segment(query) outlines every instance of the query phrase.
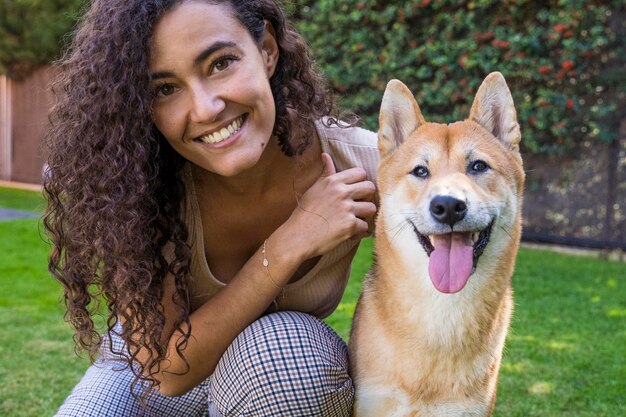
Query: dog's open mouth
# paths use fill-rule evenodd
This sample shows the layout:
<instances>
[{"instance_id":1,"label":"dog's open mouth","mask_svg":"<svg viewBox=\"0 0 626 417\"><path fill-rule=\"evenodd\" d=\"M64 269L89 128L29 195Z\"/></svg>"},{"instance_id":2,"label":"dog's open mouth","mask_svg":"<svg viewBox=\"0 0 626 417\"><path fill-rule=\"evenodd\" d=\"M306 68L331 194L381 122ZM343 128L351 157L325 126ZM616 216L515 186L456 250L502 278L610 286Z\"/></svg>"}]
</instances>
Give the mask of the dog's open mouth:
<instances>
[{"instance_id":1,"label":"dog's open mouth","mask_svg":"<svg viewBox=\"0 0 626 417\"><path fill-rule=\"evenodd\" d=\"M493 225L493 220L483 231L469 232L453 232L445 234L427 236L420 233L416 227L411 223L422 246L429 257L429 275L436 289L444 293L456 293L465 287L471 274L475 271L478 261L489 241Z\"/></svg>"}]
</instances>

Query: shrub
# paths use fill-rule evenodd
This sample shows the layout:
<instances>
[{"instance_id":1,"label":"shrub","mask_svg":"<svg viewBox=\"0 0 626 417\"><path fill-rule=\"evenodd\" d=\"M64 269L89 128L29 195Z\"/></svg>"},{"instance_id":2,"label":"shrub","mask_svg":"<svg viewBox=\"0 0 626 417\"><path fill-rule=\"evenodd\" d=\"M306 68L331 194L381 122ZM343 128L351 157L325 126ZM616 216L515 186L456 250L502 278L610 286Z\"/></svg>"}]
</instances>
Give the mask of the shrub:
<instances>
[{"instance_id":1,"label":"shrub","mask_svg":"<svg viewBox=\"0 0 626 417\"><path fill-rule=\"evenodd\" d=\"M624 65L625 45L624 23L625 7L622 1L553 0L549 1L514 0L483 0L463 1L441 0L321 0L298 2L290 7L299 29L310 43L315 57L336 90L343 98L342 106L362 116L366 127L376 130L378 107L387 81L392 78L401 79L415 93L427 120L445 122L466 118L477 88L488 72L501 71L506 78L514 97L527 151L563 153L586 141L610 142L617 139L620 119L617 109L623 108L625 101Z\"/></svg>"},{"instance_id":2,"label":"shrub","mask_svg":"<svg viewBox=\"0 0 626 417\"><path fill-rule=\"evenodd\" d=\"M77 18L79 9L84 2L83 0L0 0L0 73L7 74L13 78L22 78L29 74L32 70L55 59L58 55L63 35L70 31Z\"/></svg>"},{"instance_id":3,"label":"shrub","mask_svg":"<svg viewBox=\"0 0 626 417\"><path fill-rule=\"evenodd\" d=\"M427 119L444 122L465 118L480 82L489 72L497 70L504 74L514 96L523 133L525 150L531 152L562 153L573 150L582 143L611 142L617 139L621 116L619 112L626 104L625 60L626 50L626 6L622 0L585 1L581 0L464 0L300 0L285 2L300 30L311 45L315 57L341 97L342 106L362 116L366 127L376 130L378 107L387 81L393 77L402 80L414 91ZM33 69L58 57L62 36L71 29L85 0L0 0L0 72L18 78L26 75Z\"/></svg>"}]
</instances>

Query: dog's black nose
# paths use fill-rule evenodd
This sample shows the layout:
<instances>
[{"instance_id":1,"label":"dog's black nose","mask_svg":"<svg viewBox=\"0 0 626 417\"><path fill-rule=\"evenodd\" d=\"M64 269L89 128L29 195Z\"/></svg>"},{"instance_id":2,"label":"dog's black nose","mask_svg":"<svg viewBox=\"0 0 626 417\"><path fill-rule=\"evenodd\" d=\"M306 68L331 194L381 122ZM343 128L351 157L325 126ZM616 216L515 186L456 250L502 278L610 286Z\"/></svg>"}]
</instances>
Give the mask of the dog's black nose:
<instances>
[{"instance_id":1,"label":"dog's black nose","mask_svg":"<svg viewBox=\"0 0 626 417\"><path fill-rule=\"evenodd\" d=\"M430 202L430 210L431 214L438 222L447 224L451 227L464 218L467 212L467 206L465 202L449 196L437 196Z\"/></svg>"}]
</instances>

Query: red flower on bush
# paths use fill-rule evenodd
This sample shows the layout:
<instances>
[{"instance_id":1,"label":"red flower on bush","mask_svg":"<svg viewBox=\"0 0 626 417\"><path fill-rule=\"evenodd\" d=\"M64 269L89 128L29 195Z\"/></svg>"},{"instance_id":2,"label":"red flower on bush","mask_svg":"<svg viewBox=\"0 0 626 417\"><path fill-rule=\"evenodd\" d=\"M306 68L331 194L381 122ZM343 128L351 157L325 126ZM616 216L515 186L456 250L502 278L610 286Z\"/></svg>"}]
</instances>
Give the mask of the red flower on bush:
<instances>
[{"instance_id":1,"label":"red flower on bush","mask_svg":"<svg viewBox=\"0 0 626 417\"><path fill-rule=\"evenodd\" d=\"M569 109L573 109L575 106L575 102L573 100L569 99L565 102L565 106Z\"/></svg>"},{"instance_id":2,"label":"red flower on bush","mask_svg":"<svg viewBox=\"0 0 626 417\"><path fill-rule=\"evenodd\" d=\"M491 45L497 48L504 49L508 48L510 46L510 42L502 40L494 39L491 43Z\"/></svg>"},{"instance_id":3,"label":"red flower on bush","mask_svg":"<svg viewBox=\"0 0 626 417\"><path fill-rule=\"evenodd\" d=\"M570 70L574 68L574 62L571 60L567 60L562 63L562 68L569 71Z\"/></svg>"},{"instance_id":4,"label":"red flower on bush","mask_svg":"<svg viewBox=\"0 0 626 417\"><path fill-rule=\"evenodd\" d=\"M458 65L462 68L464 69L467 68L467 57L465 54L458 59Z\"/></svg>"},{"instance_id":5,"label":"red flower on bush","mask_svg":"<svg viewBox=\"0 0 626 417\"><path fill-rule=\"evenodd\" d=\"M553 28L556 32L561 33L568 29L569 25L565 24L558 24L553 27Z\"/></svg>"},{"instance_id":6,"label":"red flower on bush","mask_svg":"<svg viewBox=\"0 0 626 417\"><path fill-rule=\"evenodd\" d=\"M490 31L486 31L484 32L478 33L473 36L475 37L473 37L476 42L487 41L494 38L494 32Z\"/></svg>"},{"instance_id":7,"label":"red flower on bush","mask_svg":"<svg viewBox=\"0 0 626 417\"><path fill-rule=\"evenodd\" d=\"M546 74L551 72L552 70L553 69L549 66L542 66L540 67L539 68L539 72L542 74Z\"/></svg>"},{"instance_id":8,"label":"red flower on bush","mask_svg":"<svg viewBox=\"0 0 626 417\"><path fill-rule=\"evenodd\" d=\"M406 17L404 9L400 9L398 12L398 21L403 24L405 23L406 19Z\"/></svg>"}]
</instances>

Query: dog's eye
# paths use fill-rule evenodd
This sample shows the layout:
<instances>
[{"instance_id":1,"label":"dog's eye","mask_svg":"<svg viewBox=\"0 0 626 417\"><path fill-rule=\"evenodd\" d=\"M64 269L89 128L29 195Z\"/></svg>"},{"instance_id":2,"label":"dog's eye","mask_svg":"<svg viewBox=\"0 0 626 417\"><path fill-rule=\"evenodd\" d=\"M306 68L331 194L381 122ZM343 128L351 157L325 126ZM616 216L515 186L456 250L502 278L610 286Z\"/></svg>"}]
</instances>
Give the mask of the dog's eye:
<instances>
[{"instance_id":1,"label":"dog's eye","mask_svg":"<svg viewBox=\"0 0 626 417\"><path fill-rule=\"evenodd\" d=\"M469 168L470 173L481 173L486 171L490 168L488 164L485 162L481 160L478 160L471 162Z\"/></svg>"},{"instance_id":2,"label":"dog's eye","mask_svg":"<svg viewBox=\"0 0 626 417\"><path fill-rule=\"evenodd\" d=\"M427 168L423 166L419 165L420 166L415 167L411 173L415 176L419 178L426 178L429 176L429 172Z\"/></svg>"}]
</instances>

